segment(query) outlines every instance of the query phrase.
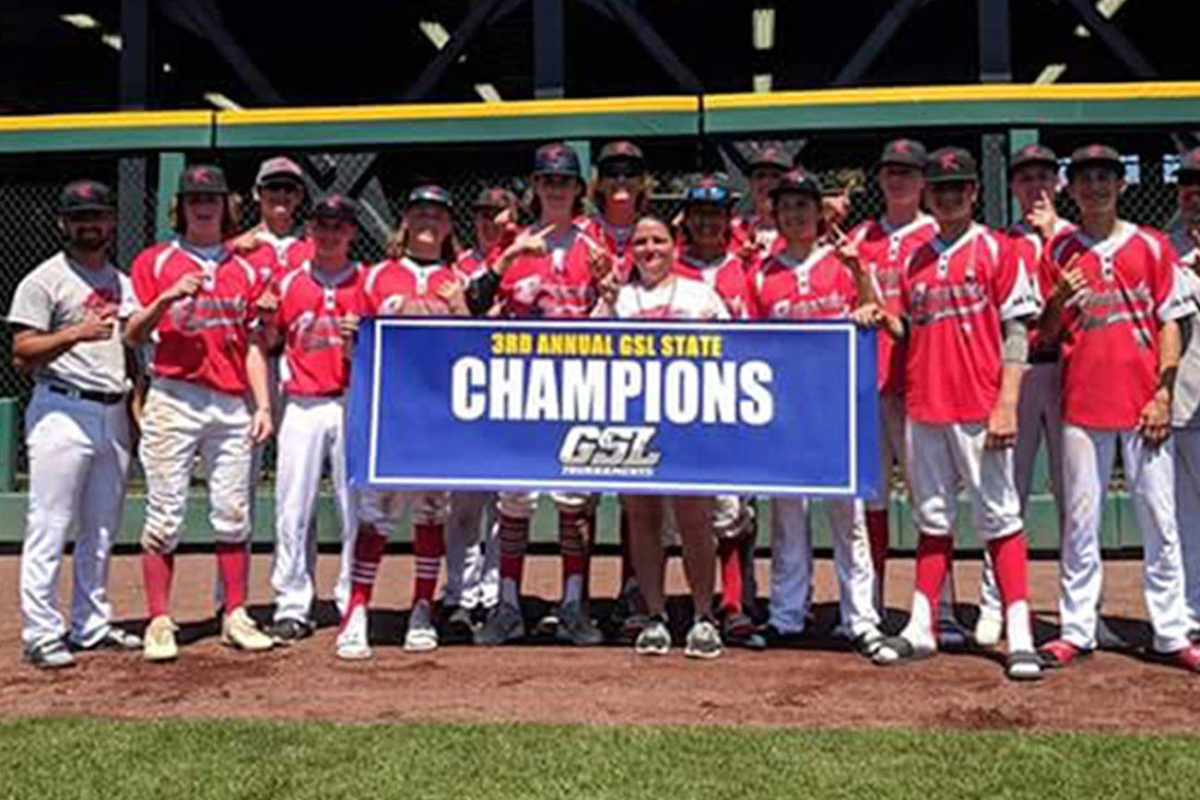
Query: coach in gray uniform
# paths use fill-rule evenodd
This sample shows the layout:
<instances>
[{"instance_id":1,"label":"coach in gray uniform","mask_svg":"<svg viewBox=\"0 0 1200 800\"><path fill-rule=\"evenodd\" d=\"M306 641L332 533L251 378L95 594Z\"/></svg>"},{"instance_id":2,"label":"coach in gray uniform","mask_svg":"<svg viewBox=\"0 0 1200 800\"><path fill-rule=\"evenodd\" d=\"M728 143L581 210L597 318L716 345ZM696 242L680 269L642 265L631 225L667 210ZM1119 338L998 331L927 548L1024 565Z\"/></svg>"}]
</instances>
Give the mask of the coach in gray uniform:
<instances>
[{"instance_id":1,"label":"coach in gray uniform","mask_svg":"<svg viewBox=\"0 0 1200 800\"><path fill-rule=\"evenodd\" d=\"M65 240L65 249L36 267L18 286L7 319L13 330L13 360L18 368L33 372L35 387L25 420L30 478L26 532L20 564L20 604L24 661L43 668L63 668L75 663L66 641L67 627L56 605L57 578L67 537L75 532L74 571L70 643L73 649L141 647L138 638L113 626L107 592L108 564L113 539L121 523L131 446L125 400L128 389L125 355L119 329L135 301L129 280L108 261L107 252L115 230L115 207L110 189L94 181L75 181L62 190L58 223Z\"/></svg>"}]
</instances>

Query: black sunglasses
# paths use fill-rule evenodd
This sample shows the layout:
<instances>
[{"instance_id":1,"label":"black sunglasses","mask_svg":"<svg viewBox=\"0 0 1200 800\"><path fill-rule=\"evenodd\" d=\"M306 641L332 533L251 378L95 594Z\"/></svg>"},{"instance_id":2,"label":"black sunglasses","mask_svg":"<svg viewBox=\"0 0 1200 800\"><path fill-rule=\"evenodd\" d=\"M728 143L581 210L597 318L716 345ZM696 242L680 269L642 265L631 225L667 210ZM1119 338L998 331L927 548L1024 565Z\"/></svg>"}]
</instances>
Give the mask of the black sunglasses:
<instances>
[{"instance_id":1,"label":"black sunglasses","mask_svg":"<svg viewBox=\"0 0 1200 800\"><path fill-rule=\"evenodd\" d=\"M643 170L631 163L618 163L607 163L600 166L599 171L600 176L606 178L628 177L629 178L635 177L641 174Z\"/></svg>"},{"instance_id":2,"label":"black sunglasses","mask_svg":"<svg viewBox=\"0 0 1200 800\"><path fill-rule=\"evenodd\" d=\"M274 191L292 193L299 193L301 190L301 185L293 181L284 180L282 181L269 181L263 184L261 188L266 191Z\"/></svg>"}]
</instances>

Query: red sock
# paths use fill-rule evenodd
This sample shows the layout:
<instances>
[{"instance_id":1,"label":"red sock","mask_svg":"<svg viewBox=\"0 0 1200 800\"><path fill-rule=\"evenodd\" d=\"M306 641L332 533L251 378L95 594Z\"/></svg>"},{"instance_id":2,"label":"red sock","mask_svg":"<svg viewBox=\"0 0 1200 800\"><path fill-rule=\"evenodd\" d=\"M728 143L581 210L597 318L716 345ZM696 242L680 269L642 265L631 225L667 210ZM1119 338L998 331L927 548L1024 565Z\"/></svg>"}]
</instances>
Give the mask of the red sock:
<instances>
[{"instance_id":1,"label":"red sock","mask_svg":"<svg viewBox=\"0 0 1200 800\"><path fill-rule=\"evenodd\" d=\"M143 580L149 618L168 615L168 601L172 580L175 555L143 550L142 557Z\"/></svg>"},{"instance_id":2,"label":"red sock","mask_svg":"<svg viewBox=\"0 0 1200 800\"><path fill-rule=\"evenodd\" d=\"M413 605L423 600L432 603L437 585L441 562L445 549L444 524L413 524L413 548L415 567Z\"/></svg>"},{"instance_id":3,"label":"red sock","mask_svg":"<svg viewBox=\"0 0 1200 800\"><path fill-rule=\"evenodd\" d=\"M1022 530L1017 532L988 542L987 547L992 558L994 571L1003 607L1007 609L1011 604L1028 599L1027 576L1027 542Z\"/></svg>"},{"instance_id":4,"label":"red sock","mask_svg":"<svg viewBox=\"0 0 1200 800\"><path fill-rule=\"evenodd\" d=\"M941 592L950 565L953 546L953 537L948 535L933 535L921 533L919 537L916 556L916 565L915 588L924 595L929 605L932 624L936 626Z\"/></svg>"},{"instance_id":5,"label":"red sock","mask_svg":"<svg viewBox=\"0 0 1200 800\"><path fill-rule=\"evenodd\" d=\"M559 510L558 515L559 538L561 557L561 576L563 596L566 597L568 579L573 576L585 576L587 572L587 535L586 530L587 518L585 512Z\"/></svg>"},{"instance_id":6,"label":"red sock","mask_svg":"<svg viewBox=\"0 0 1200 800\"><path fill-rule=\"evenodd\" d=\"M866 518L872 562L878 585L882 587L884 582L889 545L889 536L888 513L886 509L866 510Z\"/></svg>"},{"instance_id":7,"label":"red sock","mask_svg":"<svg viewBox=\"0 0 1200 800\"><path fill-rule=\"evenodd\" d=\"M499 568L501 580L507 579L515 581L518 587L521 585L524 559L529 532L529 520L512 517L500 513L498 517L498 537L500 553Z\"/></svg>"},{"instance_id":8,"label":"red sock","mask_svg":"<svg viewBox=\"0 0 1200 800\"><path fill-rule=\"evenodd\" d=\"M234 544L218 542L215 547L216 557L224 594L224 609L226 614L246 604L249 564L249 552L245 543Z\"/></svg>"},{"instance_id":9,"label":"red sock","mask_svg":"<svg viewBox=\"0 0 1200 800\"><path fill-rule=\"evenodd\" d=\"M718 546L718 553L721 571L721 611L728 615L740 614L742 610L742 574L741 537L736 538L720 538Z\"/></svg>"},{"instance_id":10,"label":"red sock","mask_svg":"<svg viewBox=\"0 0 1200 800\"><path fill-rule=\"evenodd\" d=\"M352 583L346 617L357 607L365 607L369 605L380 562L386 548L387 540L373 525L361 525L357 532L351 574Z\"/></svg>"}]
</instances>

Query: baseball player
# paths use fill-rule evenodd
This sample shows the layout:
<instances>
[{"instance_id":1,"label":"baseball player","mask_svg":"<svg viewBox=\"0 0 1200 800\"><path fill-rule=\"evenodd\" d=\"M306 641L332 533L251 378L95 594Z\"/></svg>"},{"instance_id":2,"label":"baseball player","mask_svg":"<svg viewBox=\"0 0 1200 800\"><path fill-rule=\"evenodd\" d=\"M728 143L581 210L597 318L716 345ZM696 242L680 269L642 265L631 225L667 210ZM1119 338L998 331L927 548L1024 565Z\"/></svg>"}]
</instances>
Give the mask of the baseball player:
<instances>
[{"instance_id":1,"label":"baseball player","mask_svg":"<svg viewBox=\"0 0 1200 800\"><path fill-rule=\"evenodd\" d=\"M748 160L747 173L751 198L751 209L748 215L734 217L730 224L728 243L729 251L736 254L745 262L750 264L776 252L783 246L778 240L778 230L771 209L771 192L779 183L783 175L791 166L791 160L781 149L773 144L754 148Z\"/></svg>"},{"instance_id":2,"label":"baseball player","mask_svg":"<svg viewBox=\"0 0 1200 800\"><path fill-rule=\"evenodd\" d=\"M274 328L283 342L283 357L286 363L285 401L277 441L278 462L276 478L276 547L271 579L276 601L273 625L269 633L276 642L287 644L309 636L315 628L310 615L313 600L317 550L313 523L324 463L329 460L333 492L341 521L342 555L336 595L344 608L348 598L356 522L346 476L345 393L348 387L350 346L360 318L367 313L364 291L365 268L348 257L357 230L357 208L353 201L335 193L316 203L306 229L314 250L313 257L283 278L279 285L280 305Z\"/></svg>"},{"instance_id":3,"label":"baseball player","mask_svg":"<svg viewBox=\"0 0 1200 800\"><path fill-rule=\"evenodd\" d=\"M592 201L599 213L588 218L584 228L591 237L603 243L615 255L617 273L622 280L626 280L629 273L631 255L628 248L635 222L648 209L651 181L642 149L630 141L615 141L607 144L602 148L597 159L597 174L591 191Z\"/></svg>"},{"instance_id":4,"label":"baseball player","mask_svg":"<svg viewBox=\"0 0 1200 800\"><path fill-rule=\"evenodd\" d=\"M13 332L14 365L33 374L35 386L25 419L30 481L26 528L19 573L23 660L46 670L73 666L75 660L64 641L68 629L56 601L59 568L66 539L75 532L70 639L72 649L138 649L141 640L111 624L112 611L107 594L108 564L113 539L121 523L130 450L126 397L129 385L119 329L135 305L129 280L107 260L115 229L115 202L109 187L95 181L79 180L65 186L59 200L58 225L65 247L20 280L7 317Z\"/></svg>"},{"instance_id":5,"label":"baseball player","mask_svg":"<svg viewBox=\"0 0 1200 800\"><path fill-rule=\"evenodd\" d=\"M770 196L783 249L767 259L753 277L754 299L758 317L776 320L832 320L848 318L858 304L854 275L835 248L818 240L824 231L821 188L810 174L800 167L785 174ZM772 554L768 643L798 636L803 630L811 596L812 578L812 547L809 524L810 502L807 498L772 498ZM869 657L883 639L874 602L874 573L862 501L851 499L826 499L825 508L833 535L833 545L839 585L842 625L858 651ZM848 257L857 258L852 246L846 249Z\"/></svg>"},{"instance_id":6,"label":"baseball player","mask_svg":"<svg viewBox=\"0 0 1200 800\"><path fill-rule=\"evenodd\" d=\"M1014 453L1015 477L1023 518L1032 485L1034 462L1043 438L1048 451L1055 505L1061 518L1061 370L1058 344L1041 345L1035 329L1030 332L1029 366L1022 378L1018 415L1018 437ZM1054 200L1058 187L1058 166L1056 154L1047 147L1035 143L1024 146L1014 155L1009 168L1010 188L1018 206L1020 219L1007 230L1015 256L1020 259L1028 274L1036 279L1040 295L1047 296L1053 285L1044 283L1039 266L1045 246L1057 235L1073 226L1056 215ZM985 552L981 589L980 613L974 633L976 643L987 648L999 644L1003 626L999 595L990 561Z\"/></svg>"},{"instance_id":7,"label":"baseball player","mask_svg":"<svg viewBox=\"0 0 1200 800\"><path fill-rule=\"evenodd\" d=\"M613 255L575 222L581 214L585 186L578 157L565 143L556 142L539 147L534 156L532 209L539 222L519 235L489 266L489 270L469 287L468 301L473 313L496 305L495 312L511 317L579 318L588 316L596 300L596 286L613 268ZM563 586L555 633L557 641L578 645L601 644L603 636L590 617L587 594L588 550L594 521L594 497L583 493L557 492L551 494L557 507ZM501 598L476 637L477 644L498 645L521 639L525 630L519 604L519 591L531 519L536 506L536 492L503 492L499 494L497 529L500 553Z\"/></svg>"},{"instance_id":8,"label":"baseball player","mask_svg":"<svg viewBox=\"0 0 1200 800\"><path fill-rule=\"evenodd\" d=\"M1169 437L1173 384L1181 347L1178 320L1192 314L1195 305L1187 301L1178 272L1178 255L1164 235L1119 219L1116 207L1124 184L1124 167L1116 150L1097 144L1075 150L1068 168L1068 191L1081 213L1080 229L1062 234L1049 247L1044 268L1057 278L1039 332L1046 342L1063 342L1063 489L1065 513L1060 589L1061 636L1040 650L1047 667L1064 667L1095 649L1102 574L1099 531L1114 450L1121 447L1126 480L1143 543L1145 600L1153 632L1150 653L1193 672L1200 669L1200 646L1191 644L1175 505L1174 442Z\"/></svg>"},{"instance_id":9,"label":"baseball player","mask_svg":"<svg viewBox=\"0 0 1200 800\"><path fill-rule=\"evenodd\" d=\"M218 567L224 599L221 642L236 648L253 651L270 649L273 641L259 630L245 611L249 562L251 446L268 438L272 428L259 298L266 288L257 271L246 260L230 252L223 242L234 222L224 173L216 166L198 165L183 170L177 191L178 237L164 246L152 246L138 256L132 267L133 287L142 308L133 314L126 328L126 342L133 347L152 340L151 383L142 418L141 458L148 482L146 519L142 534L144 585L150 618L142 653L150 661L174 660L178 652L168 605L175 549L181 537L194 456L199 452L207 476Z\"/></svg>"},{"instance_id":10,"label":"baseball player","mask_svg":"<svg viewBox=\"0 0 1200 800\"><path fill-rule=\"evenodd\" d=\"M876 302L891 314L900 314L900 286L904 266L913 252L933 239L937 231L934 219L920 210L926 149L920 142L910 139L896 139L886 144L874 171L885 205L883 216L865 221L850 232L849 237L856 247L858 262L864 266L862 274L869 278ZM884 595L889 535L888 506L894 464L903 467L905 416L905 343L886 335L877 337L877 381L880 415L880 480L877 497L867 503L865 514L874 573L876 577L875 606L878 614L884 615Z\"/></svg>"},{"instance_id":11,"label":"baseball player","mask_svg":"<svg viewBox=\"0 0 1200 800\"><path fill-rule=\"evenodd\" d=\"M684 569L693 600L694 619L685 639L685 656L706 659L719 657L724 650L720 634L710 613L715 576L712 498L692 497L630 496L621 498L629 520L630 551L649 616L634 643L638 654L664 655L670 650L671 638L664 613L663 568L664 554L662 537L664 509L669 501L673 509L682 542ZM723 300L705 283L676 275L673 270L674 243L670 227L659 219L644 216L637 221L630 244L634 272L633 280L619 288L614 301L602 300L596 315L628 319L727 320L731 317ZM606 282L607 295L614 294L616 281Z\"/></svg>"},{"instance_id":12,"label":"baseball player","mask_svg":"<svg viewBox=\"0 0 1200 800\"><path fill-rule=\"evenodd\" d=\"M260 222L248 231L231 240L230 247L275 282L281 281L287 274L312 258L315 244L304 236L305 230L297 226L296 216L305 198L305 187L302 170L296 162L284 156L277 156L261 162L252 192L259 208Z\"/></svg>"},{"instance_id":13,"label":"baseball player","mask_svg":"<svg viewBox=\"0 0 1200 800\"><path fill-rule=\"evenodd\" d=\"M1018 680L1036 680L1042 676L1041 663L1033 648L1028 602L1026 544L1013 475L1011 448L1015 440L1017 400L1027 353L1026 320L1039 312L1036 292L1018 260L1010 256L1006 239L972 221L979 186L975 159L964 149L946 147L931 154L925 168L926 202L939 227L938 237L914 251L901 278L900 316L871 305L854 313L858 321L880 320L892 336L906 339L906 455L915 523L919 532L912 614L901 635L884 639L872 657L877 665L890 665L934 654L939 646L933 614L951 561L959 485L964 486L972 499L975 529L991 553L1004 604L1008 633L1007 677Z\"/></svg>"},{"instance_id":14,"label":"baseball player","mask_svg":"<svg viewBox=\"0 0 1200 800\"><path fill-rule=\"evenodd\" d=\"M1200 644L1200 331L1196 317L1188 317L1185 329L1185 346L1176 381L1172 411L1172 422L1176 453L1176 508L1184 571L1185 591L1191 642ZM1187 292L1192 302L1200 308L1200 222L1200 147L1183 154L1177 178L1178 219L1168 233L1184 267L1179 276L1186 282Z\"/></svg>"},{"instance_id":15,"label":"baseball player","mask_svg":"<svg viewBox=\"0 0 1200 800\"><path fill-rule=\"evenodd\" d=\"M413 599L403 648L410 653L434 651L441 643L433 614L433 602L445 545L445 526L451 500L445 491L393 492L367 490L358 492L359 525L354 554L350 603L337 642L337 656L352 660L372 657L367 638L367 609L388 535L407 506L411 511L413 527L414 582ZM456 250L452 234L451 197L443 187L423 184L409 192L405 214L398 233L389 244L388 259L369 269L364 288L369 313L378 316L466 315L467 311L462 294L462 283L455 268Z\"/></svg>"}]
</instances>

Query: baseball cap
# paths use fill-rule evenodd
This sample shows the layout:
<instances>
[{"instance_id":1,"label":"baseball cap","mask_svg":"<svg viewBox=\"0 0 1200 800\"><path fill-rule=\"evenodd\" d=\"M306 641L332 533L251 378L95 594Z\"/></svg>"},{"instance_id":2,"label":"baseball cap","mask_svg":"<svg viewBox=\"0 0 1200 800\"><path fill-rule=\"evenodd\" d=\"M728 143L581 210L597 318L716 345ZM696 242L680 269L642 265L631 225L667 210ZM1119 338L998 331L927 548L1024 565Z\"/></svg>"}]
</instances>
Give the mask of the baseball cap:
<instances>
[{"instance_id":1,"label":"baseball cap","mask_svg":"<svg viewBox=\"0 0 1200 800\"><path fill-rule=\"evenodd\" d=\"M503 209L516 205L516 197L509 191L499 187L484 188L476 197L472 204L472 209Z\"/></svg>"},{"instance_id":2,"label":"baseball cap","mask_svg":"<svg viewBox=\"0 0 1200 800\"><path fill-rule=\"evenodd\" d=\"M774 144L754 148L751 152L747 162L748 169L752 170L761 167L774 168L785 171L792 167L792 158Z\"/></svg>"},{"instance_id":3,"label":"baseball cap","mask_svg":"<svg viewBox=\"0 0 1200 800\"><path fill-rule=\"evenodd\" d=\"M582 170L578 156L572 148L561 142L555 142L539 147L535 153L533 173L537 175L562 175L576 178L582 181Z\"/></svg>"},{"instance_id":4,"label":"baseball cap","mask_svg":"<svg viewBox=\"0 0 1200 800\"><path fill-rule=\"evenodd\" d=\"M1056 155L1049 147L1036 143L1030 143L1020 148L1012 157L1009 169L1010 176L1020 168L1029 164L1043 164L1053 168L1057 167L1058 160Z\"/></svg>"},{"instance_id":5,"label":"baseball cap","mask_svg":"<svg viewBox=\"0 0 1200 800\"><path fill-rule=\"evenodd\" d=\"M770 195L773 200L787 193L794 193L805 194L811 197L819 203L822 198L822 192L817 180L801 166L797 167L784 174L779 184L771 190Z\"/></svg>"},{"instance_id":6,"label":"baseball cap","mask_svg":"<svg viewBox=\"0 0 1200 800\"><path fill-rule=\"evenodd\" d=\"M684 205L689 206L706 204L724 207L729 205L734 198L727 185L720 179L714 176L705 176L694 181L684 191Z\"/></svg>"},{"instance_id":7,"label":"baseball cap","mask_svg":"<svg viewBox=\"0 0 1200 800\"><path fill-rule=\"evenodd\" d=\"M84 179L74 181L66 185L61 192L59 204L59 214L66 214L87 211L110 211L115 210L115 199L111 190L107 185L96 181Z\"/></svg>"},{"instance_id":8,"label":"baseball cap","mask_svg":"<svg viewBox=\"0 0 1200 800\"><path fill-rule=\"evenodd\" d=\"M921 142L906 138L901 138L890 141L885 144L880 157L874 168L875 173L884 165L895 165L920 169L924 168L927 158L927 152L925 147Z\"/></svg>"},{"instance_id":9,"label":"baseball cap","mask_svg":"<svg viewBox=\"0 0 1200 800\"><path fill-rule=\"evenodd\" d=\"M359 206L355 201L343 195L334 193L325 197L316 203L311 213L312 218L336 219L341 221L353 223L357 221Z\"/></svg>"},{"instance_id":10,"label":"baseball cap","mask_svg":"<svg viewBox=\"0 0 1200 800\"><path fill-rule=\"evenodd\" d=\"M229 190L224 173L221 168L214 165L194 165L188 167L181 173L178 184L178 194L227 194Z\"/></svg>"},{"instance_id":11,"label":"baseball cap","mask_svg":"<svg viewBox=\"0 0 1200 800\"><path fill-rule=\"evenodd\" d=\"M1085 166L1097 166L1106 167L1123 176L1125 171L1124 165L1117 150L1106 145L1098 144L1092 144L1076 149L1072 154L1067 170L1068 177L1074 175L1077 171Z\"/></svg>"},{"instance_id":12,"label":"baseball cap","mask_svg":"<svg viewBox=\"0 0 1200 800\"><path fill-rule=\"evenodd\" d=\"M940 183L974 181L978 181L977 168L975 158L965 149L954 147L944 147L929 154L924 170L926 183Z\"/></svg>"},{"instance_id":13,"label":"baseball cap","mask_svg":"<svg viewBox=\"0 0 1200 800\"><path fill-rule=\"evenodd\" d=\"M272 178L287 178L292 179L299 183L303 184L303 171L296 162L284 156L278 156L263 161L259 168L255 182L256 185L262 185Z\"/></svg>"},{"instance_id":14,"label":"baseball cap","mask_svg":"<svg viewBox=\"0 0 1200 800\"><path fill-rule=\"evenodd\" d=\"M613 160L623 159L640 163L645 161L642 150L632 142L623 140L606 144L601 150L597 159L597 165Z\"/></svg>"},{"instance_id":15,"label":"baseball cap","mask_svg":"<svg viewBox=\"0 0 1200 800\"><path fill-rule=\"evenodd\" d=\"M1200 147L1193 150L1189 150L1180 157L1180 174L1187 173L1194 173L1200 175Z\"/></svg>"},{"instance_id":16,"label":"baseball cap","mask_svg":"<svg viewBox=\"0 0 1200 800\"><path fill-rule=\"evenodd\" d=\"M450 194L442 187L431 184L414 187L408 195L407 202L408 207L420 203L427 203L440 205L448 209L452 209L452 202Z\"/></svg>"}]
</instances>

